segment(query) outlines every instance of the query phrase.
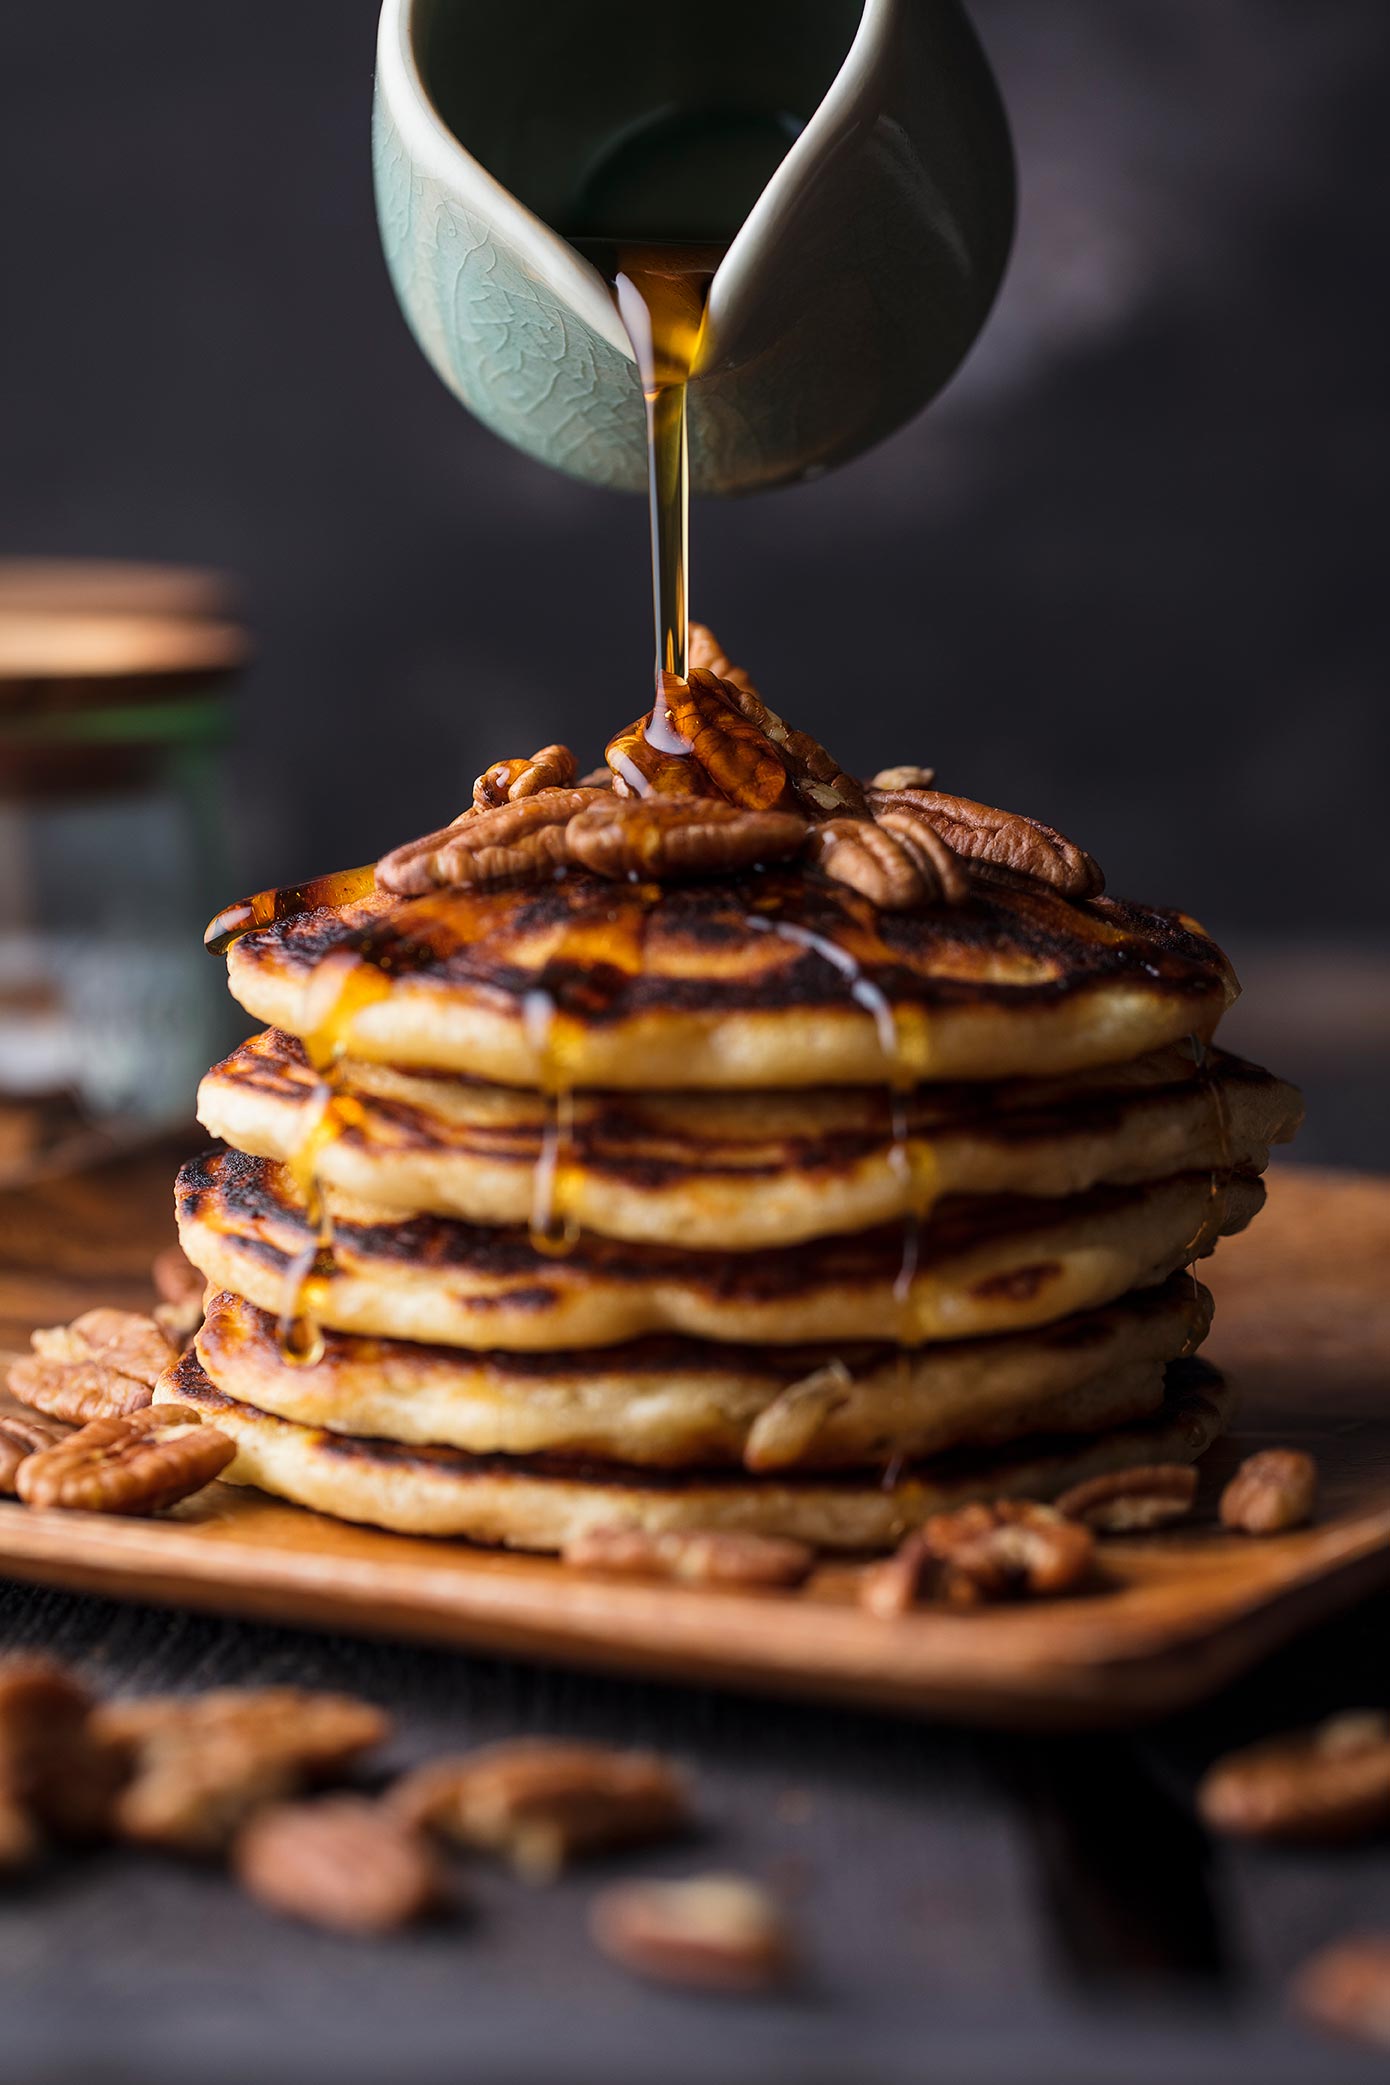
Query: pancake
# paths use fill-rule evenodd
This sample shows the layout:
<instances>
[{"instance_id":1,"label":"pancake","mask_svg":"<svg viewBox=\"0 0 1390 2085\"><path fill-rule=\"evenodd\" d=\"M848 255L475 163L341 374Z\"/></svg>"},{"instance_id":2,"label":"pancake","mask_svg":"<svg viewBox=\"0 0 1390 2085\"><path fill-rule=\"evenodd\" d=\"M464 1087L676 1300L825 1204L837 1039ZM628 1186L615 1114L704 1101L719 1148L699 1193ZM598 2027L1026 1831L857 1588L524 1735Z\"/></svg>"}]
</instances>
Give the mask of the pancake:
<instances>
[{"instance_id":1,"label":"pancake","mask_svg":"<svg viewBox=\"0 0 1390 2085\"><path fill-rule=\"evenodd\" d=\"M561 1454L654 1465L845 1466L991 1444L1035 1432L1084 1432L1123 1423L1158 1407L1166 1363L1198 1346L1210 1325L1211 1296L1187 1275L1039 1331L904 1351L882 1346L757 1348L667 1338L542 1355L486 1353L329 1333L318 1364L292 1368L281 1357L273 1317L227 1291L212 1297L197 1342L198 1357L216 1389L277 1416L338 1433L460 1448L476 1454Z\"/></svg>"},{"instance_id":2,"label":"pancake","mask_svg":"<svg viewBox=\"0 0 1390 2085\"><path fill-rule=\"evenodd\" d=\"M405 1533L451 1536L530 1550L554 1551L588 1529L624 1521L650 1530L727 1528L786 1536L829 1549L866 1550L884 1547L934 1512L979 1497L1020 1496L1048 1499L1075 1483L1110 1470L1152 1463L1196 1460L1226 1424L1230 1400L1214 1371L1195 1361L1175 1364L1164 1405L1152 1418L1083 1440L1040 1437L995 1455L948 1456L907 1466L891 1482L874 1470L778 1477L695 1469L661 1472L610 1462L467 1455L463 1451L349 1438L278 1418L216 1390L191 1352L159 1379L155 1401L192 1405L232 1438L238 1450L222 1481L253 1486L324 1513Z\"/></svg>"},{"instance_id":3,"label":"pancake","mask_svg":"<svg viewBox=\"0 0 1390 2085\"><path fill-rule=\"evenodd\" d=\"M613 1241L587 1234L562 1258L540 1252L525 1233L430 1216L395 1221L364 1206L332 1200L334 1251L320 1257L306 1302L320 1324L333 1329L475 1349L537 1350L612 1344L656 1333L741 1342L799 1344L892 1338L908 1343L965 1338L1041 1325L1161 1280L1249 1221L1264 1198L1257 1178L1203 1172L1047 1201L1014 1197L960 1197L943 1204L921 1228L900 1226L737 1255ZM176 1206L183 1250L209 1280L277 1313L287 1301L291 1263L313 1245L313 1232L283 1167L235 1152L211 1153L186 1165L178 1178Z\"/></svg>"},{"instance_id":4,"label":"pancake","mask_svg":"<svg viewBox=\"0 0 1390 2085\"><path fill-rule=\"evenodd\" d=\"M564 1214L585 1230L621 1239L738 1250L881 1226L961 1192L1058 1196L1211 1166L1263 1171L1271 1142L1291 1137L1302 1114L1296 1090L1238 1058L1215 1052L1201 1065L1187 1045L1178 1045L1126 1065L1088 1070L1062 1079L925 1085L896 1101L884 1088L812 1088L782 1092L575 1094L560 1174ZM351 1062L341 1070L337 1134L318 1151L318 1177L333 1190L404 1214L435 1213L493 1225L525 1225L532 1215L538 1165L553 1111L536 1091ZM199 1089L199 1118L209 1131L243 1151L283 1161L301 1147L320 1106L318 1081L296 1039L274 1029L251 1039L205 1077Z\"/></svg>"},{"instance_id":5,"label":"pancake","mask_svg":"<svg viewBox=\"0 0 1390 2085\"><path fill-rule=\"evenodd\" d=\"M1192 1035L1206 1039L1237 988L1225 957L1185 916L1101 897L1077 904L1042 885L978 870L961 904L885 913L851 889L793 868L748 873L738 884L619 885L580 871L527 888L397 899L379 893L359 903L304 912L245 933L228 953L231 992L258 1019L297 1035L328 1034L360 1060L474 1075L515 1085L608 1088L753 1088L1041 1076L1126 1060ZM387 975L388 988L377 996L355 990L343 973L357 957Z\"/></svg>"}]
</instances>

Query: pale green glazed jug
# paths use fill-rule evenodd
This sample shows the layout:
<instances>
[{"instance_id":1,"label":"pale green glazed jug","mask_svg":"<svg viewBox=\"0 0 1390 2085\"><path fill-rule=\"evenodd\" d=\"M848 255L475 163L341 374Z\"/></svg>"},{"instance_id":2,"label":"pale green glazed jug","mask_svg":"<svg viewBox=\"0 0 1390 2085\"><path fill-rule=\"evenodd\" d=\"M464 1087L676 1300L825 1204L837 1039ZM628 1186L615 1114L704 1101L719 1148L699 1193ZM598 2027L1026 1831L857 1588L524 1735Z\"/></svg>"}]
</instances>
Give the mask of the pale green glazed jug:
<instances>
[{"instance_id":1,"label":"pale green glazed jug","mask_svg":"<svg viewBox=\"0 0 1390 2085\"><path fill-rule=\"evenodd\" d=\"M953 374L984 322L1003 275L1014 221L1014 165L1006 122L989 69L957 0L515 0L385 0L380 23L374 130L376 204L391 277L416 339L445 383L491 429L545 462L601 485L638 489L646 484L645 418L635 361L606 283L571 239L684 237L730 243L713 283L701 355L690 396L691 471L696 491L744 492L816 475L864 450L926 404Z\"/></svg>"}]
</instances>

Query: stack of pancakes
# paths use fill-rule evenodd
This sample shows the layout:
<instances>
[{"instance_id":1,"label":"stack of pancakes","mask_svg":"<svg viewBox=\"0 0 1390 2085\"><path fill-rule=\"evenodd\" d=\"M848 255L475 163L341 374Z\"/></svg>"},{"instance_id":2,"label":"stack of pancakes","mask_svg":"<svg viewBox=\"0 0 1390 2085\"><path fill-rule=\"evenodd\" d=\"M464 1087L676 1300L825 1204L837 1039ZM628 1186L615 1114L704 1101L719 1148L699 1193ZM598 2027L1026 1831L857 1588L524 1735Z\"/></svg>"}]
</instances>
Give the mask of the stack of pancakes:
<instances>
[{"instance_id":1,"label":"stack of pancakes","mask_svg":"<svg viewBox=\"0 0 1390 2085\"><path fill-rule=\"evenodd\" d=\"M1186 917L1100 897L1071 898L1022 874L974 872L964 901L893 910L795 860L726 876L624 882L585 872L308 907L245 932L228 953L232 993L266 1027L203 1081L199 1117L227 1146L186 1167L177 1186L181 1241L212 1287L203 1333L159 1394L205 1408L238 1444L230 1478L359 1522L548 1551L596 1525L757 1530L852 1550L884 1545L946 1503L1011 1494L1043 1497L1111 1468L1197 1457L1222 1425L1223 1386L1193 1357L1211 1318L1209 1293L1186 1270L1259 1209L1268 1148L1298 1125L1296 1092L1208 1043L1236 987L1222 953ZM279 1321L300 1312L323 1327L319 1358L295 1358Z\"/></svg>"}]
</instances>

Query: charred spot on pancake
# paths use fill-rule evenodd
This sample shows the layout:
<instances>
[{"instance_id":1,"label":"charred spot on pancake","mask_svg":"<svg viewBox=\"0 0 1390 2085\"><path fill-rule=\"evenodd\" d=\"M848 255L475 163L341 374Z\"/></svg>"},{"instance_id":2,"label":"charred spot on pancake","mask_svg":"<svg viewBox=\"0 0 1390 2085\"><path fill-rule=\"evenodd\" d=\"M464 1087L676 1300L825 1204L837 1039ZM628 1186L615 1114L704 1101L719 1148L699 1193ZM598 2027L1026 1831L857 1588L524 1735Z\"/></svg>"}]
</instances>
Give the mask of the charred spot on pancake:
<instances>
[{"instance_id":1,"label":"charred spot on pancake","mask_svg":"<svg viewBox=\"0 0 1390 2085\"><path fill-rule=\"evenodd\" d=\"M1090 987L1136 980L1150 990L1228 997L1231 973L1216 946L1183 924L1181 915L1105 897L1078 905L1045 888L977 887L967 901L946 911L878 913L855 893L785 866L750 875L733 886L696 882L663 886L659 899L576 872L558 883L479 895L451 892L399 903L364 919L361 912L302 914L256 930L235 946L231 961L305 973L338 949L353 948L395 974L416 976L423 987L461 988L515 1002L541 977L566 1014L597 1029L650 1011L768 1010L845 1005L844 974L816 950L748 926L750 911L774 926L779 918L844 945L868 979L897 1003L944 1007L963 1004L1040 1005ZM587 944L582 961L563 960L565 934L582 928ZM623 959L604 960L606 935ZM739 957L732 967L714 958Z\"/></svg>"},{"instance_id":2,"label":"charred spot on pancake","mask_svg":"<svg viewBox=\"0 0 1390 2085\"><path fill-rule=\"evenodd\" d=\"M537 1252L525 1230L430 1215L365 1223L339 1213L333 1225L340 1252L424 1280L458 1267L485 1281L507 1286L500 1300L536 1311L552 1306L560 1287L589 1278L642 1285L669 1274L717 1299L786 1299L826 1284L852 1284L891 1278L901 1264L902 1236L900 1224L732 1255L715 1250L614 1240L586 1231L566 1260L552 1262ZM1011 1195L946 1197L920 1227L917 1258L923 1267L1015 1232L1031 1235L1120 1212L1180 1182L1208 1184L1214 1176L1205 1170L1129 1186L1100 1186L1075 1196L1046 1198ZM285 1171L272 1162L231 1151L205 1154L180 1175L180 1207L189 1174L199 1183L198 1220L266 1263L282 1263L310 1237L303 1209L291 1198ZM1023 1301L1057 1268L1050 1262L1020 1271L1031 1286L994 1292ZM1258 1176L1232 1173L1230 1182L1259 1193Z\"/></svg>"}]
</instances>

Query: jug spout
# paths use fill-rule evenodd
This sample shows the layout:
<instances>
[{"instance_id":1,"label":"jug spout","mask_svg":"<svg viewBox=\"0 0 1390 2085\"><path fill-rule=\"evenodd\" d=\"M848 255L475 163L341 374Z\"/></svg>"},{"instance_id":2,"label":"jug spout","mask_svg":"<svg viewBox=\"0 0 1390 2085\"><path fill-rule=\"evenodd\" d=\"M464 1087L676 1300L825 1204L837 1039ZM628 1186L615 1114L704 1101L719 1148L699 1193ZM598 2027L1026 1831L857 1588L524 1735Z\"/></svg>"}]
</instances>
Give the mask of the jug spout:
<instances>
[{"instance_id":1,"label":"jug spout","mask_svg":"<svg viewBox=\"0 0 1390 2085\"><path fill-rule=\"evenodd\" d=\"M690 398L690 456L696 491L746 492L821 472L865 449L927 403L953 373L984 322L1006 266L1014 216L1014 157L991 73L958 0L760 0L705 0L693 35L687 9L652 10L648 0L532 0L524 11L483 0L385 0L380 25L374 140L379 223L394 285L419 343L445 382L488 426L544 461L600 484L639 488L646 480L646 428L639 378L609 287L573 241L694 241L721 249Z\"/></svg>"}]
</instances>

